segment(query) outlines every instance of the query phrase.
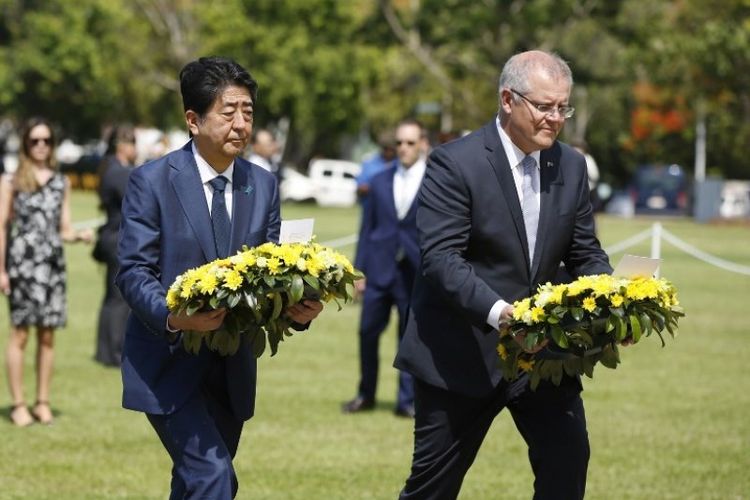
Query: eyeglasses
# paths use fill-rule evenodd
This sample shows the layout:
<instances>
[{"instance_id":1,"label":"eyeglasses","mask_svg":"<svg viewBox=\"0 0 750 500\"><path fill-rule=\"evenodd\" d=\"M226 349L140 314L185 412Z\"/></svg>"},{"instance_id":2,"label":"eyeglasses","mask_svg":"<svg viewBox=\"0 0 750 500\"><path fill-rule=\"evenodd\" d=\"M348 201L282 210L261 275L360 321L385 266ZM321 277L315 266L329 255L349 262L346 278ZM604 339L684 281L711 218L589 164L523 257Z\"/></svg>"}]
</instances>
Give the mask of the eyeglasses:
<instances>
[{"instance_id":1,"label":"eyeglasses","mask_svg":"<svg viewBox=\"0 0 750 500\"><path fill-rule=\"evenodd\" d=\"M28 142L31 146L35 146L41 143L45 144L46 145L50 145L51 141L51 137L47 137L45 138L30 138L29 137Z\"/></svg>"},{"instance_id":2,"label":"eyeglasses","mask_svg":"<svg viewBox=\"0 0 750 500\"><path fill-rule=\"evenodd\" d=\"M565 106L565 105L556 107L551 105L537 103L529 99L519 92L511 88L509 90L533 106L538 111L546 115L551 116L557 113L564 119L571 118L575 112L575 108L571 106Z\"/></svg>"},{"instance_id":3,"label":"eyeglasses","mask_svg":"<svg viewBox=\"0 0 750 500\"><path fill-rule=\"evenodd\" d=\"M396 142L397 147L398 146L403 145L414 146L416 143L416 141L398 140Z\"/></svg>"}]
</instances>

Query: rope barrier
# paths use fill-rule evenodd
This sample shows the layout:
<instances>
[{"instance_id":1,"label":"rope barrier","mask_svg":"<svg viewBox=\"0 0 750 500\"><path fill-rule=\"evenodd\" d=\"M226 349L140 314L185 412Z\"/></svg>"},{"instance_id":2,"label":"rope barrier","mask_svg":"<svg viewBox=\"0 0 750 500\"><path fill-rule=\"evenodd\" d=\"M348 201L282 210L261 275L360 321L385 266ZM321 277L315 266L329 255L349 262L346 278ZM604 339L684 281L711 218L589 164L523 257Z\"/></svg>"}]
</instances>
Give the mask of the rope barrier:
<instances>
[{"instance_id":1,"label":"rope barrier","mask_svg":"<svg viewBox=\"0 0 750 500\"><path fill-rule=\"evenodd\" d=\"M659 258L660 247L659 240L663 239L684 252L703 262L728 271L750 276L750 267L734 263L720 258L703 251L685 242L664 228L657 222L653 226L622 241L609 246L604 249L607 254L614 254L636 245L651 237L659 241L652 240L652 258ZM337 248L353 244L358 241L358 234L353 234L324 242L320 244L333 248ZM104 218L96 218L72 224L75 229L82 229L92 227L96 227L104 222Z\"/></svg>"},{"instance_id":2,"label":"rope barrier","mask_svg":"<svg viewBox=\"0 0 750 500\"><path fill-rule=\"evenodd\" d=\"M717 257L707 253L683 241L665 229L662 229L662 237L674 246L697 259L728 271L746 275L750 275L750 267L737 264Z\"/></svg>"},{"instance_id":3,"label":"rope barrier","mask_svg":"<svg viewBox=\"0 0 750 500\"><path fill-rule=\"evenodd\" d=\"M649 228L627 239L615 244L608 247L604 249L607 254L614 254L636 245L652 236L652 230L653 229Z\"/></svg>"}]
</instances>

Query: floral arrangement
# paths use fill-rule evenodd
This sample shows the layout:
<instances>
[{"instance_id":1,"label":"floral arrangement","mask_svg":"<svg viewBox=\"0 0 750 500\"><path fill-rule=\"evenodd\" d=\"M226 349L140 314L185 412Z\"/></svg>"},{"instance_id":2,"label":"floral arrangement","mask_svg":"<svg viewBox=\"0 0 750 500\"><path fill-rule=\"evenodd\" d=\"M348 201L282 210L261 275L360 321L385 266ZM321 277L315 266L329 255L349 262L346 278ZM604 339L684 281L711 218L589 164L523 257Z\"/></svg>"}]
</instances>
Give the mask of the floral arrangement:
<instances>
[{"instance_id":1,"label":"floral arrangement","mask_svg":"<svg viewBox=\"0 0 750 500\"><path fill-rule=\"evenodd\" d=\"M504 379L513 380L522 372L529 372L531 389L535 389L541 380L550 380L558 386L564 373L569 375L584 374L592 378L594 367L599 361L606 367L614 369L620 361L617 345L635 343L655 332L665 346L662 333L665 329L674 338L679 318L685 315L680 306L674 286L665 279L636 277L632 279L613 277L609 275L583 276L568 284L553 285L549 283L540 286L534 296L515 302L512 321L500 331L500 340L497 348Z\"/></svg>"},{"instance_id":2,"label":"floral arrangement","mask_svg":"<svg viewBox=\"0 0 750 500\"><path fill-rule=\"evenodd\" d=\"M341 310L340 298L346 303L353 298L353 282L363 277L344 255L316 243L300 243L278 244L269 242L250 249L246 247L235 255L213 261L197 268L191 269L178 276L167 292L166 300L168 309L175 314L186 312L189 316L197 311L224 308L228 310L222 325L218 330L206 333L187 331L183 332L184 347L190 352L197 353L203 342L211 349L223 355L234 354L239 347L242 335L248 335L256 357L260 357L269 343L272 355L276 354L279 342L291 334L292 321L283 314L284 309L306 298L327 301L335 300Z\"/></svg>"}]
</instances>

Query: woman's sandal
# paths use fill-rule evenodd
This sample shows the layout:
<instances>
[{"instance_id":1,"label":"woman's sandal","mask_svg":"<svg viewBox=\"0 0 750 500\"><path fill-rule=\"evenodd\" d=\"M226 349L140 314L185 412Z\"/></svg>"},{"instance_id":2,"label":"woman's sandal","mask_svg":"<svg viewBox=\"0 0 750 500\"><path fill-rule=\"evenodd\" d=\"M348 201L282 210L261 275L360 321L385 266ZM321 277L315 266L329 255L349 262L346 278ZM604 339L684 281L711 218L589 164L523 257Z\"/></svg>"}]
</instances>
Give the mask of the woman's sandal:
<instances>
[{"instance_id":1,"label":"woman's sandal","mask_svg":"<svg viewBox=\"0 0 750 500\"><path fill-rule=\"evenodd\" d=\"M47 425L51 425L54 421L54 419L49 402L41 400L37 400L31 412L32 417L42 424ZM47 411L43 413L39 411L40 407L42 408L46 408Z\"/></svg>"},{"instance_id":2,"label":"woman's sandal","mask_svg":"<svg viewBox=\"0 0 750 500\"><path fill-rule=\"evenodd\" d=\"M13 406L10 412L9 416L11 421L15 426L22 427L26 427L30 425L35 421L32 415L29 411L25 403L20 403Z\"/></svg>"}]
</instances>

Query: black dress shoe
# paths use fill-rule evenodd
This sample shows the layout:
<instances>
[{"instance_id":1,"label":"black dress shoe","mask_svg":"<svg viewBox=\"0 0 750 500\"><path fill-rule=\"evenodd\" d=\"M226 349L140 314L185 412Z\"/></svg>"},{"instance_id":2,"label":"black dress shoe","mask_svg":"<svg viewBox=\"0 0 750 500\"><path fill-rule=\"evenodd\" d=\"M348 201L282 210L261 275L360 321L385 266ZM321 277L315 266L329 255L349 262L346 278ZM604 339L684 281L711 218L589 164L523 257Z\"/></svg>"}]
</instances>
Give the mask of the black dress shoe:
<instances>
[{"instance_id":1,"label":"black dress shoe","mask_svg":"<svg viewBox=\"0 0 750 500\"><path fill-rule=\"evenodd\" d=\"M355 413L363 411L371 410L374 408L375 404L374 400L369 399L359 396L347 402L342 405L342 413Z\"/></svg>"},{"instance_id":2,"label":"black dress shoe","mask_svg":"<svg viewBox=\"0 0 750 500\"><path fill-rule=\"evenodd\" d=\"M410 418L414 418L415 414L414 406L410 405L405 406L396 408L394 412L396 416Z\"/></svg>"}]
</instances>

